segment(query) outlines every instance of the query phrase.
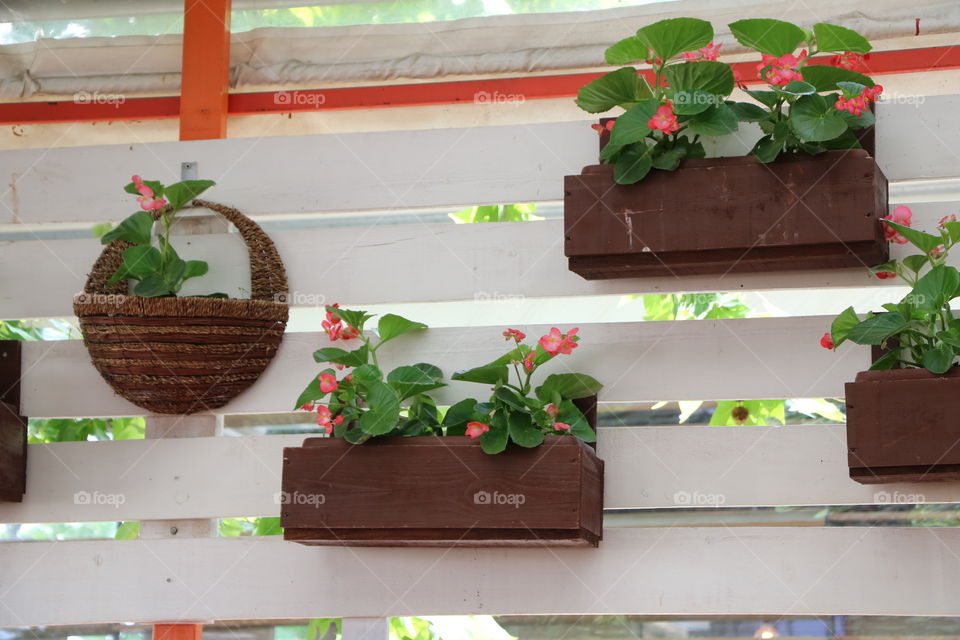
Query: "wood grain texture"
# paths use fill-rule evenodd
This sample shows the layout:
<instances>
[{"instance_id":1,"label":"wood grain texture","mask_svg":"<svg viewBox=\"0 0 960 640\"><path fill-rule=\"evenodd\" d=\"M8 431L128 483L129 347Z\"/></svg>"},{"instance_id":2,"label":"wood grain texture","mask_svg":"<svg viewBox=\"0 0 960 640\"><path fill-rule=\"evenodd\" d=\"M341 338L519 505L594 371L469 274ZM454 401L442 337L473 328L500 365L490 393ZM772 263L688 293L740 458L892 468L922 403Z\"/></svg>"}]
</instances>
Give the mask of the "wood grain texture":
<instances>
[{"instance_id":1,"label":"wood grain texture","mask_svg":"<svg viewBox=\"0 0 960 640\"><path fill-rule=\"evenodd\" d=\"M602 537L603 465L591 448L574 437L548 437L541 446L528 450L514 445L498 455L484 454L478 442L463 436L455 437L392 438L373 441L358 447L338 438L311 438L302 447L284 449L281 516L286 539L306 544L388 546L596 546Z\"/></svg>"},{"instance_id":2,"label":"wood grain texture","mask_svg":"<svg viewBox=\"0 0 960 640\"><path fill-rule=\"evenodd\" d=\"M26 488L27 448L27 421L19 412L20 402L22 355L21 342L16 340L0 340L0 501L21 502Z\"/></svg>"}]
</instances>

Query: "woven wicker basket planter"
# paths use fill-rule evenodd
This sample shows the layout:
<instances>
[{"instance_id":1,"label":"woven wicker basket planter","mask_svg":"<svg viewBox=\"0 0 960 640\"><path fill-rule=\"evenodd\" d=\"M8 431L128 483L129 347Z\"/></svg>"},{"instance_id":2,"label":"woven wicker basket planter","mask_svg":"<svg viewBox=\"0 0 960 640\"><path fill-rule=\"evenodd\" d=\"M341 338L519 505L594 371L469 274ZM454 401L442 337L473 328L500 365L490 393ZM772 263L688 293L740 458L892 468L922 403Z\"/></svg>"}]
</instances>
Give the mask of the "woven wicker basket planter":
<instances>
[{"instance_id":1,"label":"woven wicker basket planter","mask_svg":"<svg viewBox=\"0 0 960 640\"><path fill-rule=\"evenodd\" d=\"M93 363L106 382L121 396L151 413L188 414L220 408L256 381L274 356L281 341L288 317L286 272L273 243L259 226L237 210L197 199L195 204L215 211L236 226L249 251L251 267L251 300L195 297L146 298L127 295L126 281L109 288L105 284L119 265L127 243L116 241L106 247L95 264L84 289L74 300L74 312L78 316L83 337Z\"/></svg>"}]
</instances>

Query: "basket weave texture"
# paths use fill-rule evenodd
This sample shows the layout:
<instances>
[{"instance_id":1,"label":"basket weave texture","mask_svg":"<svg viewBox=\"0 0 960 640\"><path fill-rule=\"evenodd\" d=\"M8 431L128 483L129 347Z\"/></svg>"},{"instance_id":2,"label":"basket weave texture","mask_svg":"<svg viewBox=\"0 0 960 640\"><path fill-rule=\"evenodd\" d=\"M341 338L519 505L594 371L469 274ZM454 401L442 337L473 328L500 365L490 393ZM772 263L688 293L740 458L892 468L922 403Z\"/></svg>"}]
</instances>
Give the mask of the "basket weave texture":
<instances>
[{"instance_id":1,"label":"basket weave texture","mask_svg":"<svg viewBox=\"0 0 960 640\"><path fill-rule=\"evenodd\" d=\"M129 295L126 280L107 287L107 282L122 262L122 253L131 244L117 240L106 246L91 270L82 295L75 296L73 305L92 362L106 382L120 395L141 408L157 414L190 414L220 408L256 381L276 353L283 336L288 316L286 271L272 241L259 225L234 208L198 199L193 204L217 212L237 228L248 249L251 268L251 299L230 299L195 297L147 298Z\"/></svg>"}]
</instances>

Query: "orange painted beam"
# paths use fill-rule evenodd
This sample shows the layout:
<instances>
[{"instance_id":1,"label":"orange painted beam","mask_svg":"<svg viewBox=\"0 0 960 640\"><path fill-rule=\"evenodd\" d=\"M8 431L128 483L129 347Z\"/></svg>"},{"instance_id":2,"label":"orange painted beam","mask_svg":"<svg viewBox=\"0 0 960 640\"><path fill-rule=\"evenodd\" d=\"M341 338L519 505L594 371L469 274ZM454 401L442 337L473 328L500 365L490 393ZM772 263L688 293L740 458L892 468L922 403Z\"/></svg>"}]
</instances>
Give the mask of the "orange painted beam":
<instances>
[{"instance_id":1,"label":"orange painted beam","mask_svg":"<svg viewBox=\"0 0 960 640\"><path fill-rule=\"evenodd\" d=\"M360 87L260 93L235 93L228 96L228 109L221 112L219 122L224 134L199 137L222 137L225 133L226 114L232 115L303 112L322 110L359 109L465 103L506 100L513 96L522 96L524 100L573 97L584 84L603 74L599 73L581 73L576 74ZM0 123L9 125L93 121L124 121L179 117L181 110L176 97L150 98L135 98L103 104L94 97L88 102L0 103ZM917 49L874 52L866 62L866 72L873 75L938 71L960 68L960 45ZM745 62L732 65L751 84L757 84L755 62Z\"/></svg>"},{"instance_id":2,"label":"orange painted beam","mask_svg":"<svg viewBox=\"0 0 960 640\"><path fill-rule=\"evenodd\" d=\"M225 138L228 112L230 62L230 16L231 0L185 0L181 87L181 95L179 103L180 140Z\"/></svg>"},{"instance_id":3,"label":"orange painted beam","mask_svg":"<svg viewBox=\"0 0 960 640\"><path fill-rule=\"evenodd\" d=\"M197 624L155 624L153 627L153 640L201 640L203 625Z\"/></svg>"}]
</instances>

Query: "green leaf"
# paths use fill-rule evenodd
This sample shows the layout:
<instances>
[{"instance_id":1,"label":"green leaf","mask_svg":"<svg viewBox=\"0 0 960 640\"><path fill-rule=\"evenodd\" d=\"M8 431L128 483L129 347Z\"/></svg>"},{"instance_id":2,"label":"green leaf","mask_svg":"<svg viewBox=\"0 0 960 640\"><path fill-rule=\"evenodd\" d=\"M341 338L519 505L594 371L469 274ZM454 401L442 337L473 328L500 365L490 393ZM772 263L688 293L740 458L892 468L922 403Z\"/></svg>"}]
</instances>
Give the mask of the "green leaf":
<instances>
[{"instance_id":1,"label":"green leaf","mask_svg":"<svg viewBox=\"0 0 960 640\"><path fill-rule=\"evenodd\" d=\"M508 432L511 440L520 446L527 448L532 448L538 446L543 443L544 437L544 433L534 426L530 414L525 411L511 411L507 413Z\"/></svg>"},{"instance_id":2,"label":"green leaf","mask_svg":"<svg viewBox=\"0 0 960 640\"><path fill-rule=\"evenodd\" d=\"M325 310L339 318L350 327L362 332L366 321L374 316L364 311L358 311L338 308L331 306L326 306Z\"/></svg>"},{"instance_id":3,"label":"green leaf","mask_svg":"<svg viewBox=\"0 0 960 640\"><path fill-rule=\"evenodd\" d=\"M186 180L168 186L164 191L164 195L174 212L196 198L207 189L215 185L215 182L210 180Z\"/></svg>"},{"instance_id":4,"label":"green leaf","mask_svg":"<svg viewBox=\"0 0 960 640\"><path fill-rule=\"evenodd\" d=\"M651 155L652 161L652 167L660 170L673 171L677 169L684 156L678 150L657 151L656 148Z\"/></svg>"},{"instance_id":5,"label":"green leaf","mask_svg":"<svg viewBox=\"0 0 960 640\"><path fill-rule=\"evenodd\" d=\"M807 82L794 80L778 90L784 93L797 96L809 95L817 92L815 86Z\"/></svg>"},{"instance_id":6,"label":"green leaf","mask_svg":"<svg viewBox=\"0 0 960 640\"><path fill-rule=\"evenodd\" d=\"M615 181L619 184L633 184L644 178L650 170L652 166L652 160L649 148L637 149L637 144L624 149L617 161L614 170L614 175Z\"/></svg>"},{"instance_id":7,"label":"green leaf","mask_svg":"<svg viewBox=\"0 0 960 640\"><path fill-rule=\"evenodd\" d=\"M779 57L794 52L807 36L804 30L792 23L771 19L747 19L734 22L729 25L732 33L739 43L747 47L766 54Z\"/></svg>"},{"instance_id":8,"label":"green leaf","mask_svg":"<svg viewBox=\"0 0 960 640\"><path fill-rule=\"evenodd\" d=\"M128 521L126 522L121 522L118 526L113 539L120 540L134 540L139 538L140 530L140 521Z\"/></svg>"},{"instance_id":9,"label":"green leaf","mask_svg":"<svg viewBox=\"0 0 960 640\"><path fill-rule=\"evenodd\" d=\"M477 402L475 399L467 398L451 406L447 411L443 418L442 425L449 428L462 427L468 422L472 420Z\"/></svg>"},{"instance_id":10,"label":"green leaf","mask_svg":"<svg viewBox=\"0 0 960 640\"><path fill-rule=\"evenodd\" d=\"M855 343L863 345L878 345L888 338L908 327L908 321L899 312L889 312L871 316L848 330L847 338Z\"/></svg>"},{"instance_id":11,"label":"green leaf","mask_svg":"<svg viewBox=\"0 0 960 640\"><path fill-rule=\"evenodd\" d=\"M630 65L636 62L648 59L648 48L640 39L635 36L630 36L609 47L605 52L605 60L608 64L617 66Z\"/></svg>"},{"instance_id":12,"label":"green leaf","mask_svg":"<svg viewBox=\"0 0 960 640\"><path fill-rule=\"evenodd\" d=\"M439 382L426 371L418 366L402 366L396 368L387 375L387 382L397 393L402 401L414 395L427 392L445 386L444 383Z\"/></svg>"},{"instance_id":13,"label":"green leaf","mask_svg":"<svg viewBox=\"0 0 960 640\"><path fill-rule=\"evenodd\" d=\"M367 388L367 402L368 410L361 415L359 422L359 427L363 432L373 436L387 433L397 426L400 414L400 400L391 388L386 384L377 380L369 380L364 383Z\"/></svg>"},{"instance_id":14,"label":"green leaf","mask_svg":"<svg viewBox=\"0 0 960 640\"><path fill-rule=\"evenodd\" d=\"M695 115L704 111L710 107L718 104L719 98L713 94L702 91L698 89L692 89L672 92L670 98L673 108L674 115Z\"/></svg>"},{"instance_id":15,"label":"green leaf","mask_svg":"<svg viewBox=\"0 0 960 640\"><path fill-rule=\"evenodd\" d=\"M155 197L162 197L164 192L162 183L158 181L148 180L143 180L143 184L149 187L153 192ZM131 182L124 186L124 191L127 193L139 196L140 194L133 182Z\"/></svg>"},{"instance_id":16,"label":"green leaf","mask_svg":"<svg viewBox=\"0 0 960 640\"><path fill-rule=\"evenodd\" d=\"M738 121L734 112L726 104L719 104L693 117L686 123L689 129L695 133L705 136L718 137L735 132L738 128Z\"/></svg>"},{"instance_id":17,"label":"green leaf","mask_svg":"<svg viewBox=\"0 0 960 640\"><path fill-rule=\"evenodd\" d=\"M596 435L583 414L571 400L565 400L560 403L559 407L558 421L570 425L570 434L586 442L596 442Z\"/></svg>"},{"instance_id":18,"label":"green leaf","mask_svg":"<svg viewBox=\"0 0 960 640\"><path fill-rule=\"evenodd\" d=\"M944 228L947 232L950 238L951 242L955 243L960 241L960 222L953 221L949 221L944 224Z\"/></svg>"},{"instance_id":19,"label":"green leaf","mask_svg":"<svg viewBox=\"0 0 960 640\"><path fill-rule=\"evenodd\" d=\"M319 376L315 376L298 397L294 406L293 409L298 410L305 404L315 402L323 398L326 394L320 390L320 386ZM333 370L327 370L328 372Z\"/></svg>"},{"instance_id":20,"label":"green leaf","mask_svg":"<svg viewBox=\"0 0 960 640\"><path fill-rule=\"evenodd\" d=\"M147 245L135 245L124 250L123 255L123 266L129 276L139 279L141 279L153 274L159 273L162 265L162 257L160 252L157 248Z\"/></svg>"},{"instance_id":21,"label":"green leaf","mask_svg":"<svg viewBox=\"0 0 960 640\"><path fill-rule=\"evenodd\" d=\"M846 341L849 331L861 322L851 305L837 316L833 321L831 325L831 337L836 347Z\"/></svg>"},{"instance_id":22,"label":"green leaf","mask_svg":"<svg viewBox=\"0 0 960 640\"><path fill-rule=\"evenodd\" d=\"M205 275L209 269L208 263L204 261L194 260L185 261L185 271L183 277L184 280Z\"/></svg>"},{"instance_id":23,"label":"green leaf","mask_svg":"<svg viewBox=\"0 0 960 640\"><path fill-rule=\"evenodd\" d=\"M329 362L352 367L358 367L368 363L368 349L367 345L362 345L357 350L349 351L334 347L321 348L315 351L313 355L315 361L319 363Z\"/></svg>"},{"instance_id":24,"label":"green leaf","mask_svg":"<svg viewBox=\"0 0 960 640\"><path fill-rule=\"evenodd\" d=\"M920 363L930 372L936 374L941 374L945 373L952 367L955 355L954 348L948 345L939 345L924 352Z\"/></svg>"},{"instance_id":25,"label":"green leaf","mask_svg":"<svg viewBox=\"0 0 960 640\"><path fill-rule=\"evenodd\" d=\"M735 82L731 66L718 61L701 60L703 61L692 61L668 66L663 70L663 74L673 91L688 91L699 90L709 94L728 96L733 90Z\"/></svg>"},{"instance_id":26,"label":"green leaf","mask_svg":"<svg viewBox=\"0 0 960 640\"><path fill-rule=\"evenodd\" d=\"M769 134L758 140L751 151L751 154L755 156L760 162L765 163L773 162L779 155L783 148L783 143L775 140Z\"/></svg>"},{"instance_id":27,"label":"green leaf","mask_svg":"<svg viewBox=\"0 0 960 640\"><path fill-rule=\"evenodd\" d=\"M160 275L150 275L143 279L134 287L133 292L135 295L143 297L159 297L171 294L173 290L169 283Z\"/></svg>"},{"instance_id":28,"label":"green leaf","mask_svg":"<svg viewBox=\"0 0 960 640\"><path fill-rule=\"evenodd\" d=\"M848 51L861 54L867 54L872 48L868 40L855 31L844 27L827 23L816 23L813 28L817 46L820 51L838 52L840 53Z\"/></svg>"},{"instance_id":29,"label":"green leaf","mask_svg":"<svg viewBox=\"0 0 960 640\"><path fill-rule=\"evenodd\" d=\"M870 370L887 370L891 369L899 363L900 359L900 354L899 350L894 350L886 353L871 364Z\"/></svg>"},{"instance_id":30,"label":"green leaf","mask_svg":"<svg viewBox=\"0 0 960 640\"><path fill-rule=\"evenodd\" d=\"M769 115L768 111L757 105L751 103L741 102L730 102L726 104L733 112L737 119L742 122L758 122L764 119Z\"/></svg>"},{"instance_id":31,"label":"green leaf","mask_svg":"<svg viewBox=\"0 0 960 640\"><path fill-rule=\"evenodd\" d=\"M92 235L96 238L100 238L112 229L113 225L109 222L105 222L92 225L91 230Z\"/></svg>"},{"instance_id":32,"label":"green leaf","mask_svg":"<svg viewBox=\"0 0 960 640\"><path fill-rule=\"evenodd\" d=\"M383 375L379 368L372 364L364 364L354 369L351 375L355 381L363 385L369 385L373 383L379 383L383 380Z\"/></svg>"},{"instance_id":33,"label":"green leaf","mask_svg":"<svg viewBox=\"0 0 960 640\"><path fill-rule=\"evenodd\" d=\"M552 374L545 379L543 384L536 389L536 396L547 402L555 392L565 399L576 399L594 396L602 389L603 385L589 375L576 373L566 373L562 374Z\"/></svg>"},{"instance_id":34,"label":"green leaf","mask_svg":"<svg viewBox=\"0 0 960 640\"><path fill-rule=\"evenodd\" d=\"M847 129L847 124L827 103L823 97L817 94L802 96L792 106L790 112L790 122L794 130L801 139L807 142L814 142L828 140L838 137Z\"/></svg>"},{"instance_id":35,"label":"green leaf","mask_svg":"<svg viewBox=\"0 0 960 640\"><path fill-rule=\"evenodd\" d=\"M255 519L253 533L254 536L264 536L281 535L284 533L279 517L259 517Z\"/></svg>"},{"instance_id":36,"label":"green leaf","mask_svg":"<svg viewBox=\"0 0 960 640\"><path fill-rule=\"evenodd\" d=\"M116 240L122 240L133 244L146 245L150 244L154 220L152 215L148 212L144 211L138 211L122 221L117 227L106 233L101 238L101 243L105 245Z\"/></svg>"},{"instance_id":37,"label":"green leaf","mask_svg":"<svg viewBox=\"0 0 960 640\"><path fill-rule=\"evenodd\" d=\"M960 274L955 267L941 264L935 267L919 279L908 297L909 301L921 311L936 312L944 308L945 304L954 297L960 282Z\"/></svg>"},{"instance_id":38,"label":"green leaf","mask_svg":"<svg viewBox=\"0 0 960 640\"><path fill-rule=\"evenodd\" d=\"M483 451L489 454L495 454L504 450L508 441L508 430L507 417L503 411L498 411L493 416L489 424L489 430L480 436L480 443Z\"/></svg>"},{"instance_id":39,"label":"green leaf","mask_svg":"<svg viewBox=\"0 0 960 640\"><path fill-rule=\"evenodd\" d=\"M653 117L660 105L659 101L650 99L642 101L633 106L617 118L610 134L610 144L621 147L642 140L652 132L647 122Z\"/></svg>"},{"instance_id":40,"label":"green leaf","mask_svg":"<svg viewBox=\"0 0 960 640\"><path fill-rule=\"evenodd\" d=\"M929 264L929 259L927 255L910 255L902 259L903 264L914 272L918 272L925 266Z\"/></svg>"},{"instance_id":41,"label":"green leaf","mask_svg":"<svg viewBox=\"0 0 960 640\"><path fill-rule=\"evenodd\" d=\"M746 93L762 104L772 109L777 104L781 97L775 91L761 91L747 90Z\"/></svg>"},{"instance_id":42,"label":"green leaf","mask_svg":"<svg viewBox=\"0 0 960 640\"><path fill-rule=\"evenodd\" d=\"M887 220L883 220L883 224L889 225L925 254L929 254L929 252L943 243L942 238L922 231Z\"/></svg>"},{"instance_id":43,"label":"green leaf","mask_svg":"<svg viewBox=\"0 0 960 640\"><path fill-rule=\"evenodd\" d=\"M809 65L802 68L801 73L804 81L809 83L816 87L818 92L838 90L838 82L855 82L872 88L875 84L872 79L865 75L857 72L829 65Z\"/></svg>"},{"instance_id":44,"label":"green leaf","mask_svg":"<svg viewBox=\"0 0 960 640\"><path fill-rule=\"evenodd\" d=\"M526 411L527 408L523 398L515 390L502 386L497 388L494 394L494 398L500 401L500 402L513 409L521 411Z\"/></svg>"},{"instance_id":45,"label":"green leaf","mask_svg":"<svg viewBox=\"0 0 960 640\"><path fill-rule=\"evenodd\" d=\"M174 293L178 292L182 285L186 271L186 262L178 257L174 257L167 262L161 274L164 280L169 286Z\"/></svg>"},{"instance_id":46,"label":"green leaf","mask_svg":"<svg viewBox=\"0 0 960 640\"><path fill-rule=\"evenodd\" d=\"M382 343L409 332L426 329L427 325L422 323L411 321L398 315L392 314L386 314L380 318L378 325L378 333Z\"/></svg>"},{"instance_id":47,"label":"green leaf","mask_svg":"<svg viewBox=\"0 0 960 640\"><path fill-rule=\"evenodd\" d=\"M629 105L652 96L645 80L638 76L635 67L624 67L598 78L579 89L576 101L577 106L590 113L600 113L605 112L617 106Z\"/></svg>"},{"instance_id":48,"label":"green leaf","mask_svg":"<svg viewBox=\"0 0 960 640\"><path fill-rule=\"evenodd\" d=\"M472 369L457 371L451 377L452 380L456 380L494 385L502 384L508 380L509 373L506 365L486 365Z\"/></svg>"},{"instance_id":49,"label":"green leaf","mask_svg":"<svg viewBox=\"0 0 960 640\"><path fill-rule=\"evenodd\" d=\"M654 50L655 54L665 61L683 52L692 51L705 47L713 40L714 34L712 25L707 21L695 18L683 17L662 20L639 29L636 35L642 44Z\"/></svg>"}]
</instances>

